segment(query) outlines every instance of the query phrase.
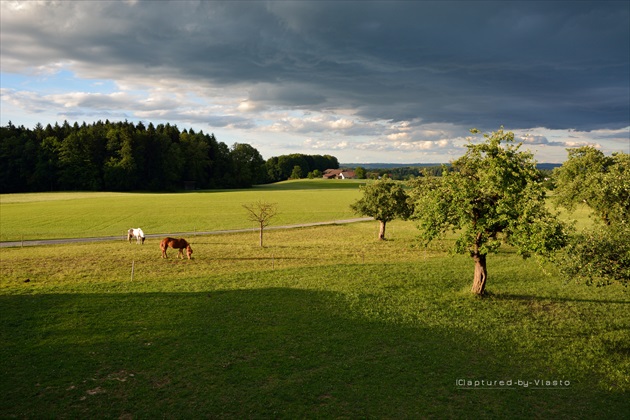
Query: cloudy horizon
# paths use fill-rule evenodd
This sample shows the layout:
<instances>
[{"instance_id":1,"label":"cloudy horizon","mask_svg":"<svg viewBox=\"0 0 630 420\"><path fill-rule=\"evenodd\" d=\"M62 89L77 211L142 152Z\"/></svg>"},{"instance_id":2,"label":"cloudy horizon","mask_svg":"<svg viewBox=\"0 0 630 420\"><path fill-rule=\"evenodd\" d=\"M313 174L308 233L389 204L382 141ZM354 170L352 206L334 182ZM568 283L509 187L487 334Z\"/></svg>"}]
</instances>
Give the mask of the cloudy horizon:
<instances>
[{"instance_id":1,"label":"cloudy horizon","mask_svg":"<svg viewBox=\"0 0 630 420\"><path fill-rule=\"evenodd\" d=\"M114 121L167 123L213 134L225 144L250 143L266 158L289 153L332 154L342 162L436 163L449 161L462 155L471 127L490 133L504 125L541 162L563 162L568 148L591 144L606 153L630 152L630 3L623 1L494 2L490 1L238 1L130 1L61 1L1 2L1 123L34 127L35 123Z\"/></svg>"}]
</instances>

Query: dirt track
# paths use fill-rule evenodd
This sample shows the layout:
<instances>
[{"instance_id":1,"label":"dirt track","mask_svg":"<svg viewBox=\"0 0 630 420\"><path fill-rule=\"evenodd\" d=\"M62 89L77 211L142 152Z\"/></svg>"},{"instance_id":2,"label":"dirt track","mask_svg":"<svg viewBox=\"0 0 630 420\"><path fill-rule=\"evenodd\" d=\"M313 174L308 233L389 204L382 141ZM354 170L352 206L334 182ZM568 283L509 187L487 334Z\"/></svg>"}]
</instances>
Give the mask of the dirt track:
<instances>
[{"instance_id":1,"label":"dirt track","mask_svg":"<svg viewBox=\"0 0 630 420\"><path fill-rule=\"evenodd\" d=\"M14 241L0 242L0 248L46 245L51 245L77 243L126 240L126 237L120 236L116 236L83 238L50 239L46 240L34 240ZM180 237L198 235L210 235L231 233L248 232L257 231L257 228L250 228L246 229L222 230L212 231L182 232L154 234L146 235L146 238L160 238L166 236ZM329 225L353 223L374 220L371 218L356 218L352 219L338 220L332 221L280 226L270 226L266 228L267 230L296 228Z\"/></svg>"}]
</instances>

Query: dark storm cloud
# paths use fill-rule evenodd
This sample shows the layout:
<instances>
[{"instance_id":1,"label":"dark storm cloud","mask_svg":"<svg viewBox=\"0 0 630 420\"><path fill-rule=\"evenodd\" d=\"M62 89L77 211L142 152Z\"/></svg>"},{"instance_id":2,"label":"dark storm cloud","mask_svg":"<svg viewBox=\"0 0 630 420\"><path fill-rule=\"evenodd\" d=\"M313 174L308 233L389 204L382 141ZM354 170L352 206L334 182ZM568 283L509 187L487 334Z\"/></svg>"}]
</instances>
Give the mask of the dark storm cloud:
<instances>
[{"instance_id":1,"label":"dark storm cloud","mask_svg":"<svg viewBox=\"0 0 630 420\"><path fill-rule=\"evenodd\" d=\"M447 123L490 130L502 124L511 129L539 127L587 130L628 127L630 116L630 6L628 2L587 1L531 2L424 1L412 2L261 2L61 2L19 13L2 14L2 55L5 67L36 66L54 62L70 62L87 75L119 79L131 75L149 80L172 78L205 86L245 89L254 103L291 109L355 109L361 118L428 123Z\"/></svg>"}]
</instances>

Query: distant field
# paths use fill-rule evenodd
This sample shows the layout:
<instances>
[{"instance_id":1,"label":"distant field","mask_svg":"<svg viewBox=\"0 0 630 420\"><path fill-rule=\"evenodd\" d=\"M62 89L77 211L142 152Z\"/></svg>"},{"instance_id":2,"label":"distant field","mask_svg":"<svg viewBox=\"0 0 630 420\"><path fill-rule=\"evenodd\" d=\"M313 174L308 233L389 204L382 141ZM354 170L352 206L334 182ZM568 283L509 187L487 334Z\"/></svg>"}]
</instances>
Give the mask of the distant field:
<instances>
[{"instance_id":1,"label":"distant field","mask_svg":"<svg viewBox=\"0 0 630 420\"><path fill-rule=\"evenodd\" d=\"M130 227L140 227L148 234L166 234L174 232L195 232L249 228L253 227L242 204L260 200L277 203L279 212L272 222L275 226L338 220L355 217L348 206L360 196L359 186L367 182L363 180L296 180L261 186L245 190L227 190L172 193L138 193L82 192L7 194L0 195L0 241L11 241L109 236L123 236ZM576 219L578 229L591 225L590 211L582 205L573 213L561 212L564 219Z\"/></svg>"},{"instance_id":2,"label":"distant field","mask_svg":"<svg viewBox=\"0 0 630 420\"><path fill-rule=\"evenodd\" d=\"M268 185L246 190L208 191L177 193L95 193L85 192L10 194L0 195L0 241L6 241L123 235L131 227L141 227L147 234L158 233L206 231L253 227L242 204L259 200L277 203L279 214L271 223L279 225L336 220L354 217L348 206L360 196L359 186L363 182L354 180L299 180Z\"/></svg>"}]
</instances>

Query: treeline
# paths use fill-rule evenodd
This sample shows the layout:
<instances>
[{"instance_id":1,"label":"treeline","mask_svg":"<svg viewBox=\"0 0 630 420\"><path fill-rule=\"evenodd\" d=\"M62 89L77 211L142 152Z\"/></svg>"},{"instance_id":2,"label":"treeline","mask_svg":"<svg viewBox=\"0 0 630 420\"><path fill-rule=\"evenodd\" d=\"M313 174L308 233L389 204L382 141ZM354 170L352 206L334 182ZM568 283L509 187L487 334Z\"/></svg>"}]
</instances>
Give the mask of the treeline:
<instances>
[{"instance_id":1,"label":"treeline","mask_svg":"<svg viewBox=\"0 0 630 420\"><path fill-rule=\"evenodd\" d=\"M336 157L329 155L316 155L294 154L290 154L271 158L266 161L267 175L270 182L275 182L290 179L296 179L308 177L321 177L323 172L327 169L339 169L339 163Z\"/></svg>"},{"instance_id":2,"label":"treeline","mask_svg":"<svg viewBox=\"0 0 630 420\"><path fill-rule=\"evenodd\" d=\"M187 129L180 131L176 125L164 124L146 126L142 123L98 121L92 124L70 124L66 121L61 125L36 125L34 129L14 126L11 122L0 128L0 189L1 193L74 190L103 191L131 191L138 190L161 191L188 189L241 188L289 179L296 165L306 171L321 170L338 167L337 159L331 156L287 155L264 160L260 153L249 144L235 143L230 147L216 139L214 135Z\"/></svg>"},{"instance_id":3,"label":"treeline","mask_svg":"<svg viewBox=\"0 0 630 420\"><path fill-rule=\"evenodd\" d=\"M386 176L391 179L396 180L408 180L423 176L441 176L443 169L442 165L428 165L426 166L410 166L398 167L380 168L376 167L368 169L361 166L355 167L355 172L360 179L378 179Z\"/></svg>"},{"instance_id":4,"label":"treeline","mask_svg":"<svg viewBox=\"0 0 630 420\"><path fill-rule=\"evenodd\" d=\"M410 180L424 176L441 177L445 167L450 168L452 164L414 164L406 166L401 166L397 164L370 164L355 166L351 164L342 164L342 166L350 168L354 167L357 178L364 179L379 179L385 176L394 180ZM562 166L559 164L541 163L536 166L545 178L551 178L553 169Z\"/></svg>"},{"instance_id":5,"label":"treeline","mask_svg":"<svg viewBox=\"0 0 630 420\"><path fill-rule=\"evenodd\" d=\"M380 167L373 165L370 167L356 166L355 171L359 179L379 179L385 176L393 180L410 180L424 176L441 177L445 167L450 168L451 164L440 165L436 164L427 164L418 166L392 166L380 168ZM536 166L545 178L550 178L553 172L553 168L559 167L559 164L541 164Z\"/></svg>"}]
</instances>

